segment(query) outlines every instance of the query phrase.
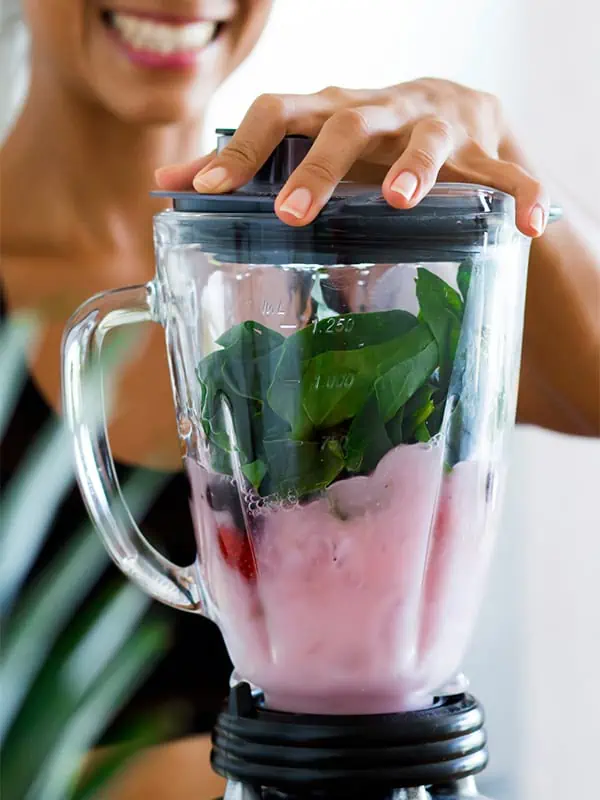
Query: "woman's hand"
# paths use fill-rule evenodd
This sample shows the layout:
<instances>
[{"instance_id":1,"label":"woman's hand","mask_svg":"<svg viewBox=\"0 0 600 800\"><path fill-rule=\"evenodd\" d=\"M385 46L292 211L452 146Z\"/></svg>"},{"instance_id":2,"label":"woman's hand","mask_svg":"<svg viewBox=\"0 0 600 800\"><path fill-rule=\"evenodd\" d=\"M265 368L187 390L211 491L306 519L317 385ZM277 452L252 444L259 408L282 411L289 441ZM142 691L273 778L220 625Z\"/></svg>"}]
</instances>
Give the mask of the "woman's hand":
<instances>
[{"instance_id":1,"label":"woman's hand","mask_svg":"<svg viewBox=\"0 0 600 800\"><path fill-rule=\"evenodd\" d=\"M382 183L383 196L393 207L408 208L417 204L438 180L483 184L506 192L516 197L518 226L525 235L536 237L544 231L548 217L548 200L542 186L518 164L502 159L506 150L511 150L498 101L492 96L444 80L423 79L380 90L360 91L332 87L311 95L263 95L253 103L228 146L217 155L213 153L194 162L163 168L156 173L160 187L172 190L195 188L200 192L228 192L242 186L251 179L286 134L303 134L315 140L308 154L284 185L276 199L275 210L282 221L295 226L310 223L325 205L339 181L345 178Z\"/></svg>"}]
</instances>

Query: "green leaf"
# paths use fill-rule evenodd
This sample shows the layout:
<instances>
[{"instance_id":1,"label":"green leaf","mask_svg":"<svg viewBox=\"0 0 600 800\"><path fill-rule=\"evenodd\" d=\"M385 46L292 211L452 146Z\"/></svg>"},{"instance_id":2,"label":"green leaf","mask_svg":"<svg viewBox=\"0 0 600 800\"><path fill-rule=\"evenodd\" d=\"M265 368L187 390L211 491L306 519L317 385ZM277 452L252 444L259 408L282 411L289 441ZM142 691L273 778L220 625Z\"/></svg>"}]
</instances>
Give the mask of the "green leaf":
<instances>
[{"instance_id":1,"label":"green leaf","mask_svg":"<svg viewBox=\"0 0 600 800\"><path fill-rule=\"evenodd\" d=\"M443 390L447 390L451 376L462 323L463 305L460 295L438 276L424 268L418 268L417 272L416 287L417 296L420 306L420 313L423 319L429 327L438 345L439 351L440 375L440 382Z\"/></svg>"},{"instance_id":2,"label":"green leaf","mask_svg":"<svg viewBox=\"0 0 600 800\"><path fill-rule=\"evenodd\" d=\"M251 321L246 321L231 328L217 339L216 343L225 349L234 348L235 352L244 352L255 358L266 354L282 345L285 339L281 334L257 322Z\"/></svg>"},{"instance_id":3,"label":"green leaf","mask_svg":"<svg viewBox=\"0 0 600 800\"><path fill-rule=\"evenodd\" d=\"M409 399L404 408L403 435L405 441L410 442L414 439L417 429L429 420L436 408L432 398L436 390L429 382L423 386Z\"/></svg>"},{"instance_id":4,"label":"green leaf","mask_svg":"<svg viewBox=\"0 0 600 800\"><path fill-rule=\"evenodd\" d=\"M379 402L376 393L372 392L361 411L352 421L348 434L346 448L346 466L349 471L356 473L360 472L365 473L371 472L383 456L393 447L393 443L389 435L380 412Z\"/></svg>"},{"instance_id":5,"label":"green leaf","mask_svg":"<svg viewBox=\"0 0 600 800\"><path fill-rule=\"evenodd\" d=\"M464 303L466 303L468 293L473 270L473 260L469 258L463 261L460 265L457 274L457 283Z\"/></svg>"},{"instance_id":6,"label":"green leaf","mask_svg":"<svg viewBox=\"0 0 600 800\"><path fill-rule=\"evenodd\" d=\"M246 464L241 467L243 473L250 482L255 490L258 491L267 471L267 466L262 460L258 459L250 463Z\"/></svg>"},{"instance_id":7,"label":"green leaf","mask_svg":"<svg viewBox=\"0 0 600 800\"><path fill-rule=\"evenodd\" d=\"M438 363L438 348L435 341L431 339L425 344L426 340L422 340L423 347L415 353L400 361L390 368L375 383L375 390L378 400L380 413L384 422L389 421L430 376Z\"/></svg>"},{"instance_id":8,"label":"green leaf","mask_svg":"<svg viewBox=\"0 0 600 800\"><path fill-rule=\"evenodd\" d=\"M28 589L22 594L15 612L5 625L3 644L0 660L0 684L3 689L3 701L0 707L0 744L8 730L26 694L70 616L91 590L110 559L92 525L88 523L82 527L54 558ZM143 515L167 479L166 475L140 470L133 473L124 485L123 492L129 507L136 518Z\"/></svg>"},{"instance_id":9,"label":"green leaf","mask_svg":"<svg viewBox=\"0 0 600 800\"><path fill-rule=\"evenodd\" d=\"M265 442L265 451L268 461L269 470L275 482L274 490L282 496L291 493L300 496L312 493L325 488L334 480L344 467L344 456L339 441L332 439L326 440L322 445L314 442L300 442L287 439Z\"/></svg>"},{"instance_id":10,"label":"green leaf","mask_svg":"<svg viewBox=\"0 0 600 800\"><path fill-rule=\"evenodd\" d=\"M26 313L12 315L3 322L0 328L0 374L2 378L2 390L0 394L0 440L11 417L27 375L26 354L38 331L38 326L34 316Z\"/></svg>"},{"instance_id":11,"label":"green leaf","mask_svg":"<svg viewBox=\"0 0 600 800\"><path fill-rule=\"evenodd\" d=\"M428 429L425 424L419 424L415 430L415 437L417 441L425 443L430 440L430 435Z\"/></svg>"},{"instance_id":12,"label":"green leaf","mask_svg":"<svg viewBox=\"0 0 600 800\"><path fill-rule=\"evenodd\" d=\"M163 625L154 623L144 625L124 642L116 658L105 667L59 736L52 744L35 782L26 796L26 800L62 800L72 786L83 757L94 743L101 732L115 715L124 701L150 670L166 643L166 633Z\"/></svg>"},{"instance_id":13,"label":"green leaf","mask_svg":"<svg viewBox=\"0 0 600 800\"><path fill-rule=\"evenodd\" d=\"M53 651L28 696L5 741L2 754L3 777L12 794L6 798L23 798L64 728L106 670L119 664L123 651L150 605L151 600L132 584L126 584L118 593L105 596L93 609L93 614L81 615L69 629L66 638Z\"/></svg>"},{"instance_id":14,"label":"green leaf","mask_svg":"<svg viewBox=\"0 0 600 800\"><path fill-rule=\"evenodd\" d=\"M412 315L407 314L397 318L402 322L393 326L395 331L402 329L401 335L373 344L363 344L353 349L330 349L313 356L310 360L299 357L295 363L296 372L292 375L291 367L293 362L291 355L284 352L268 396L268 401L282 417L290 423L293 437L299 439L312 438L313 429L330 428L355 415L364 404L378 375L385 371L386 365L406 357L421 346L424 338L432 342L432 338L425 326L419 325ZM328 341L339 343L344 338L351 343L355 328L348 333L341 333L339 338L325 339L336 334L318 334L314 337L321 340L318 348ZM384 330L387 334L392 330L392 326L382 327L381 315L375 314L377 326L373 339L378 339ZM365 320L361 319L360 328L365 329ZM288 370L287 376L283 374L284 368Z\"/></svg>"},{"instance_id":15,"label":"green leaf","mask_svg":"<svg viewBox=\"0 0 600 800\"><path fill-rule=\"evenodd\" d=\"M0 517L2 521L0 540L0 607L5 614L18 589L36 558L59 505L74 481L73 470L72 437L60 420L51 419L27 453L21 467L6 488L0 502Z\"/></svg>"},{"instance_id":16,"label":"green leaf","mask_svg":"<svg viewBox=\"0 0 600 800\"><path fill-rule=\"evenodd\" d=\"M324 319L295 333L286 340L267 395L267 400L272 409L291 426L293 436L299 440L310 437L315 424L312 419L319 419L318 425L329 426L344 418L342 409L328 419L322 410L337 405L330 389L345 395L344 386L336 388L338 383L363 370L366 363L372 371L383 356L373 353L369 348L396 340L418 324L414 315L399 309L385 312L358 313ZM336 364L336 358L343 354L345 367L341 370ZM330 379L322 384L317 380L319 376ZM322 355L324 361L313 361ZM327 391L323 396L323 386Z\"/></svg>"},{"instance_id":17,"label":"green leaf","mask_svg":"<svg viewBox=\"0 0 600 800\"><path fill-rule=\"evenodd\" d=\"M353 416L360 410L372 388L372 384L377 375L377 361L373 353L381 345L357 350L324 352L310 361L303 376L301 388L303 412L314 428L327 428L332 427ZM296 432L292 421L292 436Z\"/></svg>"},{"instance_id":18,"label":"green leaf","mask_svg":"<svg viewBox=\"0 0 600 800\"><path fill-rule=\"evenodd\" d=\"M109 556L91 525L66 544L62 552L52 561L38 580L25 595L5 632L0 665L0 681L3 693L3 701L0 707L0 738L1 742L30 686L62 629L107 566Z\"/></svg>"},{"instance_id":19,"label":"green leaf","mask_svg":"<svg viewBox=\"0 0 600 800\"><path fill-rule=\"evenodd\" d=\"M224 334L217 342L225 348L222 352L222 371L225 384L224 389L229 389L240 396L262 402L266 395L281 354L284 337L272 330L255 322L244 322Z\"/></svg>"},{"instance_id":20,"label":"green leaf","mask_svg":"<svg viewBox=\"0 0 600 800\"><path fill-rule=\"evenodd\" d=\"M404 434L403 427L404 421L405 407L402 407L397 413L385 426L387 434L394 447L404 442Z\"/></svg>"}]
</instances>

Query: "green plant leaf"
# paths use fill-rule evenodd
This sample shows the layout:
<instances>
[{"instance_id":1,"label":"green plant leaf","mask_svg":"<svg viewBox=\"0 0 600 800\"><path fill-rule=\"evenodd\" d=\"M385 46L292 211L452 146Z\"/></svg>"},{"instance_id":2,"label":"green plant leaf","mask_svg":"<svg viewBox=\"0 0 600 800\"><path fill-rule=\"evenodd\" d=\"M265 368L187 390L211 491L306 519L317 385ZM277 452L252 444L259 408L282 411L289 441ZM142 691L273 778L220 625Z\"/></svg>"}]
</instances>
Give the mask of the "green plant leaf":
<instances>
[{"instance_id":1,"label":"green plant leaf","mask_svg":"<svg viewBox=\"0 0 600 800\"><path fill-rule=\"evenodd\" d=\"M257 492L267 472L267 466L262 460L258 459L241 467L243 473L250 483Z\"/></svg>"},{"instance_id":2,"label":"green plant leaf","mask_svg":"<svg viewBox=\"0 0 600 800\"><path fill-rule=\"evenodd\" d=\"M246 321L229 329L217 339L216 343L225 349L235 348L232 354L236 356L245 355L254 358L265 355L282 345L285 337L272 329L254 321Z\"/></svg>"},{"instance_id":3,"label":"green plant leaf","mask_svg":"<svg viewBox=\"0 0 600 800\"><path fill-rule=\"evenodd\" d=\"M2 378L2 390L0 394L0 440L12 414L26 379L27 374L26 361L26 354L38 332L38 325L34 316L26 313L13 315L3 322L0 328L0 374Z\"/></svg>"},{"instance_id":4,"label":"green plant leaf","mask_svg":"<svg viewBox=\"0 0 600 800\"><path fill-rule=\"evenodd\" d=\"M388 421L385 426L387 434L394 447L404 442L404 432L403 428L404 422L405 407L402 407L391 420Z\"/></svg>"},{"instance_id":5,"label":"green plant leaf","mask_svg":"<svg viewBox=\"0 0 600 800\"><path fill-rule=\"evenodd\" d=\"M353 419L348 433L346 447L346 467L350 472L359 473L367 473L371 471L388 451L394 446L381 415L379 403L376 393L372 392L358 415Z\"/></svg>"},{"instance_id":6,"label":"green plant leaf","mask_svg":"<svg viewBox=\"0 0 600 800\"><path fill-rule=\"evenodd\" d=\"M428 428L425 424L419 424L415 430L415 437L418 442L426 443L430 440L430 436Z\"/></svg>"},{"instance_id":7,"label":"green plant leaf","mask_svg":"<svg viewBox=\"0 0 600 800\"><path fill-rule=\"evenodd\" d=\"M278 333L258 323L248 321L235 326L218 339L217 343L226 348L222 351L222 371L225 384L224 391L228 389L241 397L253 399L261 403L266 395L281 354L284 338Z\"/></svg>"},{"instance_id":8,"label":"green plant leaf","mask_svg":"<svg viewBox=\"0 0 600 800\"><path fill-rule=\"evenodd\" d=\"M0 517L2 521L2 532L0 536L0 607L5 615L21 584L36 558L60 503L74 481L73 470L72 443L70 434L60 421L52 419L46 426L26 455L21 467L6 488L0 501Z\"/></svg>"},{"instance_id":9,"label":"green plant leaf","mask_svg":"<svg viewBox=\"0 0 600 800\"><path fill-rule=\"evenodd\" d=\"M429 327L438 345L440 369L440 383L443 391L447 391L451 376L462 323L463 305L460 295L438 276L424 268L418 268L417 272L416 287L417 296L420 307L420 313L423 319Z\"/></svg>"},{"instance_id":10,"label":"green plant leaf","mask_svg":"<svg viewBox=\"0 0 600 800\"><path fill-rule=\"evenodd\" d=\"M11 618L6 621L0 663L0 684L3 690L3 701L0 707L0 745L14 718L22 701L65 625L95 584L110 560L92 525L88 523L82 527L54 558L30 587L22 594ZM133 473L124 485L123 492L129 507L136 517L142 516L166 480L166 476L143 470Z\"/></svg>"},{"instance_id":11,"label":"green plant leaf","mask_svg":"<svg viewBox=\"0 0 600 800\"><path fill-rule=\"evenodd\" d=\"M464 303L466 303L471 279L474 265L473 264L473 259L467 258L459 266L457 274L457 283Z\"/></svg>"},{"instance_id":12,"label":"green plant leaf","mask_svg":"<svg viewBox=\"0 0 600 800\"><path fill-rule=\"evenodd\" d=\"M343 385L339 391L335 386L347 376L358 374L366 364L373 365L373 361L363 352L378 345L383 345L399 338L417 325L417 319L410 313L399 310L381 312L355 313L337 317L329 317L299 331L286 339L267 396L268 403L279 416L290 424L293 437L299 440L310 438L314 424L312 420L316 417L325 428L336 423L331 420L340 419L340 411L328 418L322 414L331 401L335 407L333 392L345 393ZM336 356L342 355L346 360L347 367L341 371L336 364ZM317 381L318 376L328 379L331 386ZM373 359L381 360L382 356L370 352ZM359 388L358 384L350 396L354 397ZM332 367L336 369L337 381L331 371ZM323 386L327 392L323 397Z\"/></svg>"},{"instance_id":13,"label":"green plant leaf","mask_svg":"<svg viewBox=\"0 0 600 800\"><path fill-rule=\"evenodd\" d=\"M11 793L7 798L23 799L35 779L53 746L69 721L106 670L119 664L123 650L149 607L150 599L134 586L127 583L118 593L109 594L93 606L91 613L79 617L71 625L61 643L52 653L31 690L5 741L2 754L3 778Z\"/></svg>"},{"instance_id":14,"label":"green plant leaf","mask_svg":"<svg viewBox=\"0 0 600 800\"><path fill-rule=\"evenodd\" d=\"M409 357L400 361L390 368L375 383L375 390L379 405L380 414L384 422L389 421L430 376L438 362L438 348L435 341L430 340L424 347Z\"/></svg>"},{"instance_id":15,"label":"green plant leaf","mask_svg":"<svg viewBox=\"0 0 600 800\"><path fill-rule=\"evenodd\" d=\"M3 700L0 710L0 744L9 728L21 703L39 670L62 629L107 566L109 558L97 535L90 526L69 542L20 601L16 611L5 632L0 663L0 682L2 686Z\"/></svg>"},{"instance_id":16,"label":"green plant leaf","mask_svg":"<svg viewBox=\"0 0 600 800\"><path fill-rule=\"evenodd\" d=\"M325 352L315 357L308 363L302 379L301 389L303 413L301 426L295 425L293 419L289 420L292 425L292 435L304 431L304 420L308 419L312 428L330 428L353 416L360 410L372 388L372 384L377 374L377 364L372 353L378 346L357 350Z\"/></svg>"},{"instance_id":17,"label":"green plant leaf","mask_svg":"<svg viewBox=\"0 0 600 800\"><path fill-rule=\"evenodd\" d=\"M161 624L150 623L144 625L124 641L116 657L104 667L65 727L51 745L35 781L26 795L27 800L62 800L73 785L83 757L132 691L153 666L159 653L163 650L167 640L165 627Z\"/></svg>"},{"instance_id":18,"label":"green plant leaf","mask_svg":"<svg viewBox=\"0 0 600 800\"><path fill-rule=\"evenodd\" d=\"M418 428L430 419L436 408L432 398L436 390L429 382L420 388L407 402L404 408L403 433L403 439L408 443L412 442ZM426 427L431 436L429 426Z\"/></svg>"},{"instance_id":19,"label":"green plant leaf","mask_svg":"<svg viewBox=\"0 0 600 800\"><path fill-rule=\"evenodd\" d=\"M312 493L326 487L334 480L344 467L344 457L340 443L333 439L325 441L322 445L314 442L301 442L285 439L265 442L265 449L270 473L275 483L274 490L282 496L292 493L298 496Z\"/></svg>"}]
</instances>

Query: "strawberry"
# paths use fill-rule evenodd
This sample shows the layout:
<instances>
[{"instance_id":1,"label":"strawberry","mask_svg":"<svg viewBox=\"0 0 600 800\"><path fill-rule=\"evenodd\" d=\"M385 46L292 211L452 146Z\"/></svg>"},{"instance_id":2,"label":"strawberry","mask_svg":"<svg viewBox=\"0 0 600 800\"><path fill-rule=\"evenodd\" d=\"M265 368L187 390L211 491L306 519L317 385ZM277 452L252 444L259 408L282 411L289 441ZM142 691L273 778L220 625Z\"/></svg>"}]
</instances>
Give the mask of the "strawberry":
<instances>
[{"instance_id":1,"label":"strawberry","mask_svg":"<svg viewBox=\"0 0 600 800\"><path fill-rule=\"evenodd\" d=\"M246 534L231 526L221 525L217 528L218 536L219 548L223 558L228 565L239 572L248 581L255 581L257 573L256 563L252 547L249 539Z\"/></svg>"}]
</instances>

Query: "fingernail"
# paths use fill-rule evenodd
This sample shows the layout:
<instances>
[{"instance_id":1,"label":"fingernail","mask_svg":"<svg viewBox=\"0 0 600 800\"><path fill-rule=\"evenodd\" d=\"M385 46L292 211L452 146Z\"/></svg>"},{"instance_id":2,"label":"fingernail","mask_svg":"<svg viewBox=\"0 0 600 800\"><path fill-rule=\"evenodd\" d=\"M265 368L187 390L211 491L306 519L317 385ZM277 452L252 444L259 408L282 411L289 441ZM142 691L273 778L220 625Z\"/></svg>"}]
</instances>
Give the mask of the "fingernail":
<instances>
[{"instance_id":1,"label":"fingernail","mask_svg":"<svg viewBox=\"0 0 600 800\"><path fill-rule=\"evenodd\" d=\"M545 212L541 205L536 205L533 209L531 213L529 222L531 228L535 231L537 235L541 235L545 228Z\"/></svg>"},{"instance_id":2,"label":"fingernail","mask_svg":"<svg viewBox=\"0 0 600 800\"><path fill-rule=\"evenodd\" d=\"M296 189L292 192L281 206L280 210L293 216L298 219L303 218L309 210L312 203L312 194L307 188L301 187Z\"/></svg>"},{"instance_id":3,"label":"fingernail","mask_svg":"<svg viewBox=\"0 0 600 800\"><path fill-rule=\"evenodd\" d=\"M415 193L418 185L418 179L416 175L408 171L404 171L399 174L390 185L390 189L404 197L407 201L411 200Z\"/></svg>"},{"instance_id":4,"label":"fingernail","mask_svg":"<svg viewBox=\"0 0 600 800\"><path fill-rule=\"evenodd\" d=\"M212 191L219 189L225 190L230 187L230 179L227 171L223 166L218 166L196 176L193 181L193 185L196 190L200 192L207 190Z\"/></svg>"}]
</instances>

